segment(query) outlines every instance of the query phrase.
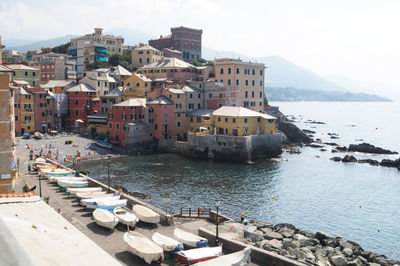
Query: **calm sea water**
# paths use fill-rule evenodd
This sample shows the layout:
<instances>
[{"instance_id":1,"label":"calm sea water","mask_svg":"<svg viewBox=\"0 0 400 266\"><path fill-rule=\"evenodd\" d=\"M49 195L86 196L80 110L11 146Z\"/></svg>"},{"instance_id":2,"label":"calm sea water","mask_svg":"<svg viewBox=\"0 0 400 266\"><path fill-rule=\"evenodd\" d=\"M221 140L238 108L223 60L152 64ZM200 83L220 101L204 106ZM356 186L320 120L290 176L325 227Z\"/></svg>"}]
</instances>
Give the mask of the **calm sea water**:
<instances>
[{"instance_id":1,"label":"calm sea water","mask_svg":"<svg viewBox=\"0 0 400 266\"><path fill-rule=\"evenodd\" d=\"M137 157L126 157L113 161L111 165L112 183L123 185L131 190L151 194L150 203L163 208L162 195L167 192L171 195L171 203L175 213L181 208L213 207L216 197L221 200L221 212L239 220L242 211L251 219L257 219L275 223L288 222L301 229L313 232L320 230L358 242L366 249L400 259L400 171L392 169L361 164L347 164L330 161L329 157L345 155L331 153L329 148L325 153L316 149L304 147L299 155L283 154L280 159L258 161L253 164L218 162L191 159L179 155L165 154ZM292 114L299 118L298 126L316 131L315 138L346 145L363 141L385 148L400 151L400 143L398 139L400 131L400 103L342 103L296 102L294 103L276 103L285 114ZM88 162L83 168L90 170L93 177L103 181L107 180L106 162ZM386 158L396 159L400 156L373 156L354 154L359 158L373 158L379 160ZM303 122L308 119L325 122L325 125L308 124ZM340 139L331 140L327 133L339 134Z\"/></svg>"}]
</instances>

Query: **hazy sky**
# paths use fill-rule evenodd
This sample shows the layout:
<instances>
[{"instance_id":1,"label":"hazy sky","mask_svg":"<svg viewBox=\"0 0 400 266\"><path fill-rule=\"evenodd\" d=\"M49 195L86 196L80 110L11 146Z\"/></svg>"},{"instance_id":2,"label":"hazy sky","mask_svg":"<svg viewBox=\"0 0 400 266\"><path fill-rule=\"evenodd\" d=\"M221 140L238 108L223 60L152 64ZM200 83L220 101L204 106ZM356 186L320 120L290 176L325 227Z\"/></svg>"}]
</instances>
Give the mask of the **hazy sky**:
<instances>
[{"instance_id":1,"label":"hazy sky","mask_svg":"<svg viewBox=\"0 0 400 266\"><path fill-rule=\"evenodd\" d=\"M70 0L66 1L42 0L33 1L11 0L0 0L0 33L4 39L16 38L23 39L41 39L57 37L69 34L82 34L92 32L94 26L103 27L106 31L119 27L130 28L156 35L167 34L171 26L186 26L203 29L203 45L213 49L234 51L250 56L260 56L278 55L321 75L343 75L358 81L375 82L393 86L400 85L399 65L400 61L400 36L399 32L400 20L400 1L394 0L344 0L326 1L322 0L236 1L232 0L222 1L200 0L147 0L143 1L129 0Z\"/></svg>"}]
</instances>

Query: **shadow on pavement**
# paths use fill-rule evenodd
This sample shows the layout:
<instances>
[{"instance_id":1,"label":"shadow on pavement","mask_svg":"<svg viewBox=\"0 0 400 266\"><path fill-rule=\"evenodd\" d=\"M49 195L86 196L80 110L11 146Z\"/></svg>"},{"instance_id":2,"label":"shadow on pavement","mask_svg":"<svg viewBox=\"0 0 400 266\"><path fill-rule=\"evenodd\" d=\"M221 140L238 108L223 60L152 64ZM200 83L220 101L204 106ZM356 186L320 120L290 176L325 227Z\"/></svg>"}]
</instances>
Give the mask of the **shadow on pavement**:
<instances>
[{"instance_id":1,"label":"shadow on pavement","mask_svg":"<svg viewBox=\"0 0 400 266\"><path fill-rule=\"evenodd\" d=\"M93 232L94 233L100 235L107 236L111 235L114 231L107 228L104 228L96 224L96 222L90 222L92 223L87 224L87 228Z\"/></svg>"}]
</instances>

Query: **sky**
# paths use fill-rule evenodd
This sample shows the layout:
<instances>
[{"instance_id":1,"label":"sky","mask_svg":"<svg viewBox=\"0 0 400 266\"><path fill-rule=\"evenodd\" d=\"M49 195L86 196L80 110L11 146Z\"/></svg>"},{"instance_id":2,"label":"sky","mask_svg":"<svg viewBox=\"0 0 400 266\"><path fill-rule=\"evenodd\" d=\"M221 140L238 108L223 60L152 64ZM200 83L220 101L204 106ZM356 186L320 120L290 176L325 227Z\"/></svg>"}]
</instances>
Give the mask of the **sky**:
<instances>
[{"instance_id":1,"label":"sky","mask_svg":"<svg viewBox=\"0 0 400 266\"><path fill-rule=\"evenodd\" d=\"M70 0L66 1L42 0L0 0L0 33L3 39L46 39L63 36L69 34L79 35L92 32L95 26L103 27L105 31L123 27L149 33L156 36L169 34L171 27L183 25L203 30L203 46L218 50L233 51L253 57L260 57L273 55L281 56L322 76L329 76L335 79L349 79L367 84L380 84L384 87L395 92L400 85L399 65L400 61L400 36L398 28L400 24L400 1L396 0L278 0L249 0L245 1L227 0L148 0L144 1L128 0Z\"/></svg>"}]
</instances>

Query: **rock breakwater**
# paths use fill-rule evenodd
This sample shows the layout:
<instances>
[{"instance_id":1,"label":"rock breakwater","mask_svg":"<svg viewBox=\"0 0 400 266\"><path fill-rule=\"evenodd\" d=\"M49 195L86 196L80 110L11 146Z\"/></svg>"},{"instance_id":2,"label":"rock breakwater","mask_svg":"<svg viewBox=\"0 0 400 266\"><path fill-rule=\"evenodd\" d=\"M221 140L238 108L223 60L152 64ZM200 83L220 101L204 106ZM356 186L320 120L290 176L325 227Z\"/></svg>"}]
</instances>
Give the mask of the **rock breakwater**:
<instances>
[{"instance_id":1,"label":"rock breakwater","mask_svg":"<svg viewBox=\"0 0 400 266\"><path fill-rule=\"evenodd\" d=\"M351 265L353 266L372 265L376 266L381 265L400 265L400 261L396 261L383 255L377 254L373 252L364 250L360 245L352 241L345 241L339 237L332 237L325 232L319 231L314 234L297 229L294 225L285 223L274 225L270 223L258 221L252 221L244 230L244 237L249 243L255 246L300 262L309 265L331 265L338 266Z\"/></svg>"}]
</instances>

